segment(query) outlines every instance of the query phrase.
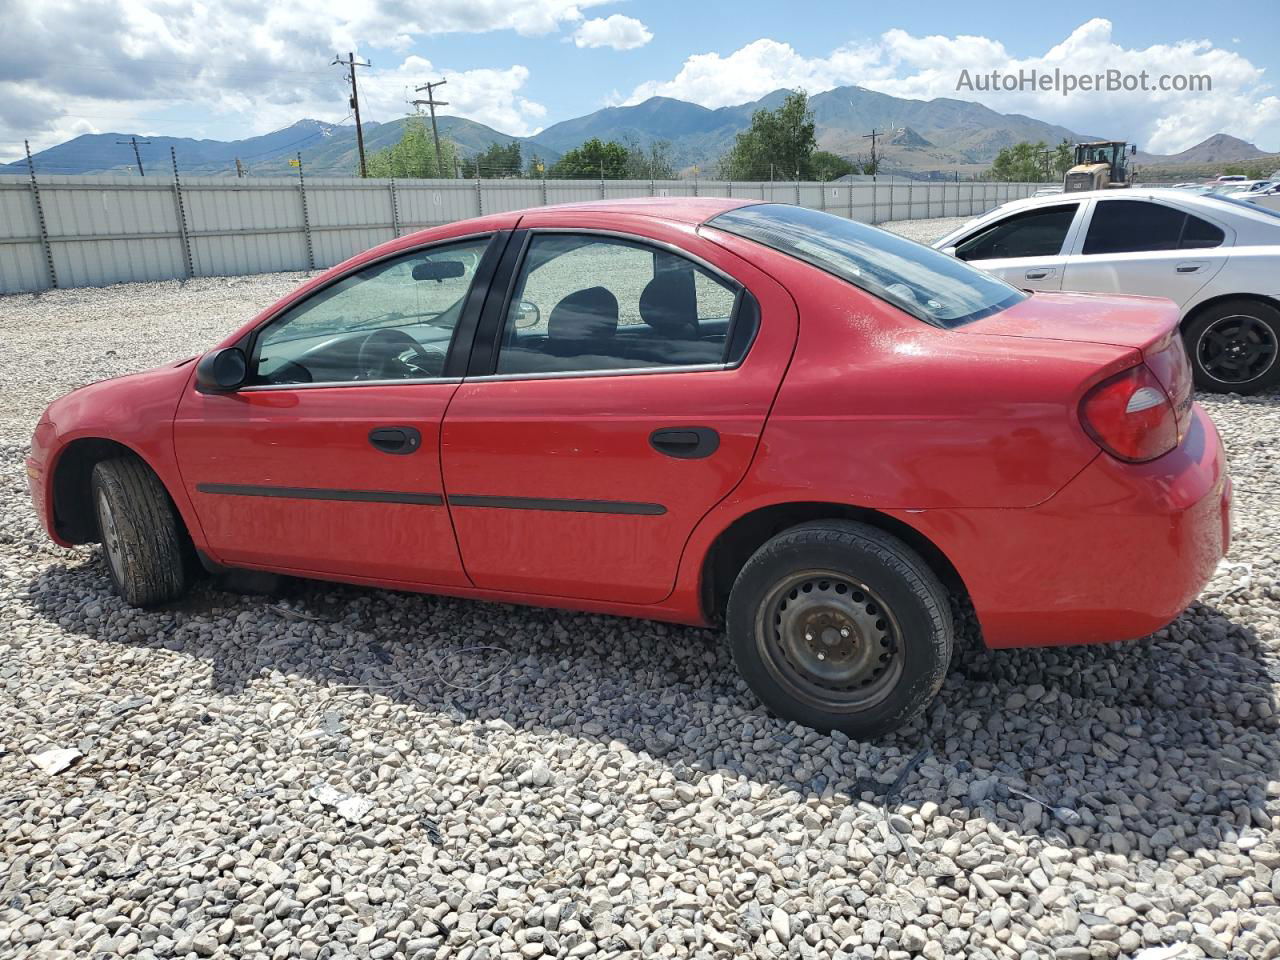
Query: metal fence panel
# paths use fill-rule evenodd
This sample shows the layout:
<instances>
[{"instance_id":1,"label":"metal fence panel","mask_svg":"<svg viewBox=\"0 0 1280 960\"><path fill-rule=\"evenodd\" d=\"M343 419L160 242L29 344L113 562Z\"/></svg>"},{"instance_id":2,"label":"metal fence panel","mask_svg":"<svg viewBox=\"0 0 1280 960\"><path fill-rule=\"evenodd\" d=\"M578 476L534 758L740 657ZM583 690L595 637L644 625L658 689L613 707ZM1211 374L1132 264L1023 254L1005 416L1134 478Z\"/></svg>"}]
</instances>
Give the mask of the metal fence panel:
<instances>
[{"instance_id":1,"label":"metal fence panel","mask_svg":"<svg viewBox=\"0 0 1280 960\"><path fill-rule=\"evenodd\" d=\"M60 286L102 285L117 282L326 268L393 237L479 215L561 203L636 197L730 197L796 204L869 223L928 217L970 217L1041 188L1038 184L920 182L895 179L825 183L784 181L738 182L700 180L398 180L283 177L240 179L190 176L178 184L169 176L39 176L39 193L45 216L49 249ZM50 287L49 269L29 177L0 177L0 293L36 291Z\"/></svg>"}]
</instances>

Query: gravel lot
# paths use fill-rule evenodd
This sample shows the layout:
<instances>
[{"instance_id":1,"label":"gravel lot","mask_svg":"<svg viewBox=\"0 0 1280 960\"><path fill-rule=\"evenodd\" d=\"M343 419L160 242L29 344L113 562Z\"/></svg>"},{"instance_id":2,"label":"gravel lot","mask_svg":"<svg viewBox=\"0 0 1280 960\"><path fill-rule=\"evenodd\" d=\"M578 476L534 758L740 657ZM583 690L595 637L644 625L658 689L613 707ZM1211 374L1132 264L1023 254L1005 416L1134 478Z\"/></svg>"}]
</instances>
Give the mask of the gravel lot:
<instances>
[{"instance_id":1,"label":"gravel lot","mask_svg":"<svg viewBox=\"0 0 1280 960\"><path fill-rule=\"evenodd\" d=\"M765 717L739 679L716 632L301 582L272 597L235 596L204 585L174 608L139 613L112 597L97 548L63 552L46 541L28 504L21 458L39 410L70 387L193 353L293 286L298 274L136 285L0 299L0 956L540 958L565 957L954 958L1273 957L1280 953L1280 753L1276 740L1280 639L1275 455L1280 398L1204 398L1230 446L1237 492L1236 545L1200 602L1154 638L1116 647L962 654L934 708L914 727L875 745L822 735ZM81 755L59 773L38 768L61 748ZM954 220L911 223L914 237L936 236Z\"/></svg>"}]
</instances>

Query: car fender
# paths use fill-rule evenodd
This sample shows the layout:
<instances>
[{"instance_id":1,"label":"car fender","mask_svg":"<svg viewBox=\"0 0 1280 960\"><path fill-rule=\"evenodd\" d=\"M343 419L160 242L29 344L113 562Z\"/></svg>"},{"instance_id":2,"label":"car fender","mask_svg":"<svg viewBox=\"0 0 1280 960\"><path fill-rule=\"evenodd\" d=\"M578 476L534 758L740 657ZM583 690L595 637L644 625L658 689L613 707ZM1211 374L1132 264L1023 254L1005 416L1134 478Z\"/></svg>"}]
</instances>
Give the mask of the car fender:
<instances>
[{"instance_id":1,"label":"car fender","mask_svg":"<svg viewBox=\"0 0 1280 960\"><path fill-rule=\"evenodd\" d=\"M197 547L203 547L204 539L193 508L182 484L173 441L173 421L179 403L194 376L195 364L189 360L135 374L98 382L72 391L51 404L44 418L52 428L52 442L48 448L43 466L43 482L51 529L53 506L53 482L62 456L75 441L86 439L103 439L119 444L134 453L155 472L172 499ZM69 545L51 531L60 544Z\"/></svg>"}]
</instances>

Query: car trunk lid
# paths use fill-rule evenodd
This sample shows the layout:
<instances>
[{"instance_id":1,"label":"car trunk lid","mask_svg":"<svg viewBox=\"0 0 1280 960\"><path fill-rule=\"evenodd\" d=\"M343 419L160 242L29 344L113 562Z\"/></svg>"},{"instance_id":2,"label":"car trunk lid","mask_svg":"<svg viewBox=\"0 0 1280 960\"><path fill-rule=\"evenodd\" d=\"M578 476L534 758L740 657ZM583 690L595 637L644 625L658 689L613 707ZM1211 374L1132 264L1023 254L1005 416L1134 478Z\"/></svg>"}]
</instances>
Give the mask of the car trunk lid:
<instances>
[{"instance_id":1,"label":"car trunk lid","mask_svg":"<svg viewBox=\"0 0 1280 960\"><path fill-rule=\"evenodd\" d=\"M1180 436L1190 422L1193 397L1192 373L1179 330L1179 309L1173 302L1159 298L1077 293L1037 293L1009 309L958 328L955 332L988 336L1103 344L1133 349L1133 363L1145 362L1167 393L1176 413Z\"/></svg>"}]
</instances>

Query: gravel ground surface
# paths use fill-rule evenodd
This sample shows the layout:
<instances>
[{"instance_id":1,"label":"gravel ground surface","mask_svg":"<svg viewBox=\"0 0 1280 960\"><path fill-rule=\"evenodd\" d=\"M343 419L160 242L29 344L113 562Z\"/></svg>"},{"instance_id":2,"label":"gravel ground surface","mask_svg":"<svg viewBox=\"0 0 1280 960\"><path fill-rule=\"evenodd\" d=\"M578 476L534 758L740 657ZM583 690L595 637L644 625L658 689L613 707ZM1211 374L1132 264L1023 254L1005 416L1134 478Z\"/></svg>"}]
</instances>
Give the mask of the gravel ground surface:
<instances>
[{"instance_id":1,"label":"gravel ground surface","mask_svg":"<svg viewBox=\"0 0 1280 960\"><path fill-rule=\"evenodd\" d=\"M1280 748L1276 742L1280 638L1275 460L1280 398L1204 398L1230 446L1237 492L1236 545L1199 602L1152 639L1106 648L961 654L935 706L913 727L874 745L825 736L766 717L739 680L716 632L302 582L271 598L234 595L203 585L179 605L149 613L128 609L110 593L98 549L59 550L45 540L28 504L21 458L38 411L69 387L193 353L297 283L297 275L151 284L0 298L0 932L0 956L540 958L553 957L965 958L1274 957L1280 950ZM910 225L930 237L950 222Z\"/></svg>"}]
</instances>

